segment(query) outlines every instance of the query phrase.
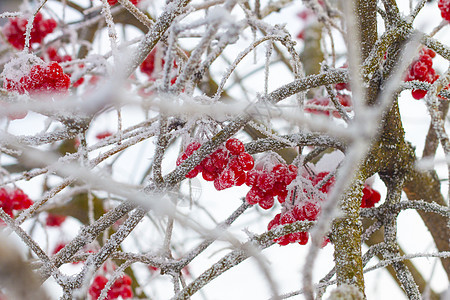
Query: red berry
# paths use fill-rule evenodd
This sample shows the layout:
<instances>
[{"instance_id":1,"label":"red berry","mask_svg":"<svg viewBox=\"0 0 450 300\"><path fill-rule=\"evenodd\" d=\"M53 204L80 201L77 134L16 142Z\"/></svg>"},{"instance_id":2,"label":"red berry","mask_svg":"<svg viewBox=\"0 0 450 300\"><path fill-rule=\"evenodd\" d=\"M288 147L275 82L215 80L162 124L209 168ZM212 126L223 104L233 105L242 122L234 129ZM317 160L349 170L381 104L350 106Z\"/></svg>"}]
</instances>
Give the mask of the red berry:
<instances>
[{"instance_id":1,"label":"red berry","mask_svg":"<svg viewBox=\"0 0 450 300\"><path fill-rule=\"evenodd\" d=\"M308 241L309 237L309 236L308 232L299 232L299 236L297 240L300 245L306 245Z\"/></svg>"},{"instance_id":2,"label":"red berry","mask_svg":"<svg viewBox=\"0 0 450 300\"><path fill-rule=\"evenodd\" d=\"M309 105L313 105L326 107L329 106L330 100L329 98L323 97L321 98L316 98L308 100L306 104ZM322 114L328 116L330 115L329 110L323 109L319 109L310 107L306 107L303 111L308 112L314 114Z\"/></svg>"},{"instance_id":3,"label":"red berry","mask_svg":"<svg viewBox=\"0 0 450 300\"><path fill-rule=\"evenodd\" d=\"M320 205L317 203L310 202L306 202L303 206L304 215L307 220L312 221L316 220L318 215L320 212Z\"/></svg>"},{"instance_id":4,"label":"red berry","mask_svg":"<svg viewBox=\"0 0 450 300\"><path fill-rule=\"evenodd\" d=\"M239 157L235 156L229 161L228 167L231 169L236 172L243 172L243 168L242 167L239 163L238 158Z\"/></svg>"},{"instance_id":5,"label":"red berry","mask_svg":"<svg viewBox=\"0 0 450 300\"><path fill-rule=\"evenodd\" d=\"M289 171L287 166L284 164L279 164L275 166L274 167L272 170L272 174L273 174L276 181L279 182L283 182Z\"/></svg>"},{"instance_id":6,"label":"red berry","mask_svg":"<svg viewBox=\"0 0 450 300\"><path fill-rule=\"evenodd\" d=\"M256 170L252 170L247 173L247 175L246 182L245 182L247 186L255 186L257 181L260 174L260 172Z\"/></svg>"},{"instance_id":7,"label":"red berry","mask_svg":"<svg viewBox=\"0 0 450 300\"><path fill-rule=\"evenodd\" d=\"M134 297L131 288L131 279L128 275L124 275L113 283L110 289L107 294L107 299L116 299L121 296L124 299ZM103 289L107 284L108 280L105 276L99 275L93 279L94 281L89 289L89 293L93 299L98 299Z\"/></svg>"},{"instance_id":8,"label":"red berry","mask_svg":"<svg viewBox=\"0 0 450 300\"><path fill-rule=\"evenodd\" d=\"M425 96L427 92L426 90L412 90L411 94L414 99L419 100L425 97Z\"/></svg>"},{"instance_id":9,"label":"red berry","mask_svg":"<svg viewBox=\"0 0 450 300\"><path fill-rule=\"evenodd\" d=\"M112 5L110 6L117 4L118 1L116 0L108 0L109 5ZM130 0L131 3L135 5L136 5L141 1L139 0Z\"/></svg>"},{"instance_id":10,"label":"red berry","mask_svg":"<svg viewBox=\"0 0 450 300\"><path fill-rule=\"evenodd\" d=\"M441 10L441 14L442 18L449 22L450 22L450 1L448 0L439 0L438 5L439 9Z\"/></svg>"},{"instance_id":11,"label":"red berry","mask_svg":"<svg viewBox=\"0 0 450 300\"><path fill-rule=\"evenodd\" d=\"M144 60L140 66L140 71L146 74L151 77L153 74L154 69L155 65L155 61L156 49L155 47L149 54L145 60Z\"/></svg>"},{"instance_id":12,"label":"red berry","mask_svg":"<svg viewBox=\"0 0 450 300\"><path fill-rule=\"evenodd\" d=\"M363 196L361 202L361 207L364 208L368 208L372 207L377 203L380 201L381 197L380 193L368 185L365 185L363 191Z\"/></svg>"},{"instance_id":13,"label":"red berry","mask_svg":"<svg viewBox=\"0 0 450 300\"><path fill-rule=\"evenodd\" d=\"M188 178L193 178L197 176L200 171L201 170L199 166L197 166L189 172L187 173L185 177Z\"/></svg>"},{"instance_id":14,"label":"red berry","mask_svg":"<svg viewBox=\"0 0 450 300\"><path fill-rule=\"evenodd\" d=\"M197 142L191 142L191 144L190 142L186 148L185 153L189 156L191 156L192 155L194 151L198 150L201 146L201 144Z\"/></svg>"},{"instance_id":15,"label":"red berry","mask_svg":"<svg viewBox=\"0 0 450 300\"><path fill-rule=\"evenodd\" d=\"M64 248L66 244L64 243L59 243L54 249L52 252L52 254L56 254L57 253L62 249Z\"/></svg>"},{"instance_id":16,"label":"red berry","mask_svg":"<svg viewBox=\"0 0 450 300\"><path fill-rule=\"evenodd\" d=\"M46 221L46 225L52 227L57 227L61 226L61 224L65 221L66 217L67 216L61 215L48 214Z\"/></svg>"},{"instance_id":17,"label":"red berry","mask_svg":"<svg viewBox=\"0 0 450 300\"><path fill-rule=\"evenodd\" d=\"M208 171L204 170L202 172L202 176L204 180L208 181L212 181L216 179L217 177L215 173L212 173Z\"/></svg>"},{"instance_id":18,"label":"red berry","mask_svg":"<svg viewBox=\"0 0 450 300\"><path fill-rule=\"evenodd\" d=\"M100 140L103 139L108 138L106 137L112 136L112 133L109 131L105 131L98 133L96 136L96 138Z\"/></svg>"},{"instance_id":19,"label":"red berry","mask_svg":"<svg viewBox=\"0 0 450 300\"><path fill-rule=\"evenodd\" d=\"M272 208L274 204L274 197L270 195L264 195L264 196L260 201L259 203L260 207L266 210Z\"/></svg>"},{"instance_id":20,"label":"red berry","mask_svg":"<svg viewBox=\"0 0 450 300\"><path fill-rule=\"evenodd\" d=\"M243 171L239 171L241 172L235 172L235 175L236 179L235 184L236 186L240 186L244 184L246 182L247 174Z\"/></svg>"},{"instance_id":21,"label":"red berry","mask_svg":"<svg viewBox=\"0 0 450 300\"><path fill-rule=\"evenodd\" d=\"M295 206L293 209L293 214L296 220L301 221L302 221L306 220L305 212L303 208L303 206Z\"/></svg>"},{"instance_id":22,"label":"red berry","mask_svg":"<svg viewBox=\"0 0 450 300\"><path fill-rule=\"evenodd\" d=\"M252 205L259 203L264 197L264 192L260 189L257 187L252 187L248 193L247 193L246 198L247 204L248 202L251 206Z\"/></svg>"},{"instance_id":23,"label":"red berry","mask_svg":"<svg viewBox=\"0 0 450 300\"><path fill-rule=\"evenodd\" d=\"M288 185L297 177L297 173L298 169L297 167L293 165L289 165L288 168L288 172L284 180L285 184Z\"/></svg>"},{"instance_id":24,"label":"red berry","mask_svg":"<svg viewBox=\"0 0 450 300\"><path fill-rule=\"evenodd\" d=\"M182 153L177 159L176 164L177 166L181 165L183 161L187 159L189 157L186 153Z\"/></svg>"},{"instance_id":25,"label":"red berry","mask_svg":"<svg viewBox=\"0 0 450 300\"><path fill-rule=\"evenodd\" d=\"M229 138L226 143L226 147L233 155L237 155L245 151L245 148L243 143L239 140L234 138Z\"/></svg>"},{"instance_id":26,"label":"red berry","mask_svg":"<svg viewBox=\"0 0 450 300\"><path fill-rule=\"evenodd\" d=\"M324 237L321 247L323 248L324 247L330 242L330 239L328 237Z\"/></svg>"},{"instance_id":27,"label":"red berry","mask_svg":"<svg viewBox=\"0 0 450 300\"><path fill-rule=\"evenodd\" d=\"M290 242L288 236L289 235L285 235L285 236L278 238L280 239L275 239L275 240L279 245L284 246L289 244Z\"/></svg>"},{"instance_id":28,"label":"red berry","mask_svg":"<svg viewBox=\"0 0 450 300\"><path fill-rule=\"evenodd\" d=\"M324 193L328 193L335 182L335 178L333 177L331 177L319 190ZM328 176L329 172L321 172L318 174L313 178L311 178L312 183L314 186L318 184L327 176Z\"/></svg>"},{"instance_id":29,"label":"red berry","mask_svg":"<svg viewBox=\"0 0 450 300\"><path fill-rule=\"evenodd\" d=\"M257 185L261 190L266 191L266 192L271 190L273 187L275 183L275 179L272 173L263 173L259 175L257 181Z\"/></svg>"},{"instance_id":30,"label":"red berry","mask_svg":"<svg viewBox=\"0 0 450 300\"><path fill-rule=\"evenodd\" d=\"M283 214L280 219L280 223L284 225L285 224L287 224L292 223L297 221L292 211L288 211Z\"/></svg>"},{"instance_id":31,"label":"red berry","mask_svg":"<svg viewBox=\"0 0 450 300\"><path fill-rule=\"evenodd\" d=\"M89 289L89 295L94 299L98 299L101 293L101 291L106 285L108 281L109 280L105 277L101 275L95 277L93 282Z\"/></svg>"},{"instance_id":32,"label":"red berry","mask_svg":"<svg viewBox=\"0 0 450 300\"><path fill-rule=\"evenodd\" d=\"M244 171L250 171L254 166L254 160L252 156L246 152L242 152L244 153L240 153L237 158L238 160L238 162Z\"/></svg>"},{"instance_id":33,"label":"red berry","mask_svg":"<svg viewBox=\"0 0 450 300\"><path fill-rule=\"evenodd\" d=\"M276 195L278 199L279 203L284 203L287 197L288 193L289 192L285 189L281 190L276 190Z\"/></svg>"},{"instance_id":34,"label":"red berry","mask_svg":"<svg viewBox=\"0 0 450 300\"><path fill-rule=\"evenodd\" d=\"M229 188L233 186L235 182L235 174L233 170L229 169L226 169L219 175L218 180L220 181L220 185L224 188L223 189Z\"/></svg>"},{"instance_id":35,"label":"red berry","mask_svg":"<svg viewBox=\"0 0 450 300\"><path fill-rule=\"evenodd\" d=\"M275 227L279 225L280 225L280 219L281 215L280 213L276 215L273 220L270 221L268 225L268 230L270 230Z\"/></svg>"}]
</instances>

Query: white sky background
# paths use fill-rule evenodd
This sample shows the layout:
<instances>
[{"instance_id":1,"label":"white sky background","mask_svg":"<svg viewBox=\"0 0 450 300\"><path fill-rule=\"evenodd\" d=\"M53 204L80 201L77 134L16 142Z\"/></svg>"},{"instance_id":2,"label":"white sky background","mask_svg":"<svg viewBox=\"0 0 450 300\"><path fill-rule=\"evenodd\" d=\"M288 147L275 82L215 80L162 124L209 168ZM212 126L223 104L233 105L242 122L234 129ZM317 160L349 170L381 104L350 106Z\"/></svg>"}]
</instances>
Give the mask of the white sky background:
<instances>
[{"instance_id":1,"label":"white sky background","mask_svg":"<svg viewBox=\"0 0 450 300\"><path fill-rule=\"evenodd\" d=\"M199 292L191 299L267 299L271 294L270 289L257 264L251 259L224 273L204 288L205 298ZM281 293L294 291L300 288L302 279L301 273L309 245L291 244L287 246L274 245L262 252L279 284ZM429 123L429 117L424 103L413 99L409 91L404 91L399 101L407 139L417 147L416 154L420 157ZM410 210L401 213L398 219L398 241L406 253L427 253L436 251L432 240L419 216L414 212ZM212 184L198 179L194 180L201 188L200 202L210 211L216 220L221 221L240 205L240 197L244 196L249 188L245 186L233 188L219 192L214 189ZM114 166L113 173L116 180L138 184L138 174L142 174L146 166L140 159L150 160L154 148L151 140L126 151ZM386 270L376 270L365 275L366 285L366 293L369 299L407 299ZM253 208L233 224L231 231L245 241L246 237L242 231L244 227L255 234L265 232L267 224L280 210L279 204L269 211ZM194 260L190 270L195 277L227 253L227 243L218 243L213 245L199 257ZM296 15L301 9L300 1L296 1L292 8L284 10L282 14L275 14L269 19L272 23L287 23L287 27L293 36L302 28L302 22ZM415 22L416 28L429 33L441 20L436 2L427 5L420 13ZM173 288L169 277L152 275L149 286L150 294L156 299L167 299L173 295ZM10 132L16 134L33 134L43 129L35 125L43 125L41 117L32 113L25 119L12 122L10 126ZM316 282L329 271L333 264L333 246L328 244L321 252L316 261L314 276ZM95 134L106 129L114 131L116 126L116 115L111 113L99 118L89 132L89 141L93 143ZM431 287L437 292L443 291L448 285L446 274L438 261L431 279ZM283 67L274 66L271 71L269 91L291 80L291 76L284 76ZM430 278L437 259L420 258L412 260L425 278ZM124 110L124 128L141 120L145 117L134 109ZM263 75L262 73L245 79L246 87L255 87L255 91L262 92ZM20 182L20 186L33 198L40 194L37 180L29 182ZM186 205L182 212L193 215L199 222L213 225L207 215L198 210L190 211ZM448 27L437 34L436 38L450 47L450 31ZM440 74L448 68L447 63L437 56L433 61L434 67ZM77 222L69 219L64 226L69 235L74 235ZM49 244L55 244L61 238L58 230L50 229ZM177 155L174 148L164 167L167 172L174 166L174 159ZM47 286L57 300L60 294L59 287L49 281ZM447 166L442 162L438 165L437 170L441 178L447 178ZM100 45L103 53L110 49L107 39L97 41L96 47ZM405 15L409 10L409 1L404 0L397 1ZM242 70L252 69L253 54L243 63ZM385 189L378 177L373 186L385 196ZM128 237L127 244L128 250L135 248L137 244ZM148 233L148 227L144 221L137 230ZM186 251L198 241L192 238L189 245L182 245ZM447 196L448 181L444 181L442 185L443 193ZM264 46L257 56L258 61L264 60ZM247 41L239 41L236 48L239 48L239 42L246 46L252 38L249 34ZM443 158L442 148L438 149L437 161ZM211 71L219 75L223 70L217 67ZM179 228L178 234L194 235ZM46 239L43 235L40 243L45 249ZM240 92L237 87L230 92L239 96ZM67 266L67 272L72 271L78 267ZM238 135L243 141L249 141L245 135ZM154 241L139 241L143 245L150 244ZM233 53L228 52L228 59L234 59ZM289 299L304 299L301 295ZM247 72L237 71L242 77ZM378 260L374 259L368 265L372 265ZM343 50L344 44L337 45Z\"/></svg>"}]
</instances>

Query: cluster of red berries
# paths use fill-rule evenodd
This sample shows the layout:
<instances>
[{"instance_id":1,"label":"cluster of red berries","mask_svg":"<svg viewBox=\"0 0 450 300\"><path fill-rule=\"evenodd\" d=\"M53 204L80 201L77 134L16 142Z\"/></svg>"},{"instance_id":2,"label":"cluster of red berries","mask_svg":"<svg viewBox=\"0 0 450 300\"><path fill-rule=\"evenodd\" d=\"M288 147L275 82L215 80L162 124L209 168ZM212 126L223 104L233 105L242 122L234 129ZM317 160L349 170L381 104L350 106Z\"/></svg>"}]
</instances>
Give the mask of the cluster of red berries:
<instances>
[{"instance_id":1,"label":"cluster of red berries","mask_svg":"<svg viewBox=\"0 0 450 300\"><path fill-rule=\"evenodd\" d=\"M439 10L440 8L442 18L449 22L450 22L450 1L448 0L439 0L438 4Z\"/></svg>"},{"instance_id":2,"label":"cluster of red berries","mask_svg":"<svg viewBox=\"0 0 450 300\"><path fill-rule=\"evenodd\" d=\"M14 47L20 50L24 49L25 43L25 36L26 28L28 21L26 18L11 18L7 24L3 28L3 33L7 39L10 44ZM30 44L38 43L42 43L43 39L57 27L57 22L52 19L44 19L42 14L40 12L36 14L33 23L33 25L30 36Z\"/></svg>"},{"instance_id":3,"label":"cluster of red berries","mask_svg":"<svg viewBox=\"0 0 450 300\"><path fill-rule=\"evenodd\" d=\"M50 227L60 227L65 220L66 220L66 216L62 215L48 214L47 218L46 219L46 225Z\"/></svg>"},{"instance_id":4,"label":"cluster of red berries","mask_svg":"<svg viewBox=\"0 0 450 300\"><path fill-rule=\"evenodd\" d=\"M160 64L159 68L160 66L162 69L165 63L165 60L161 58L159 62L157 61L156 60L156 56L158 49L155 47L150 53L140 66L140 71L145 74L149 76L150 80L154 80L157 76L158 75L155 76L154 72L158 62ZM172 69L177 69L178 67L175 60L174 59ZM171 80L171 84L174 84L177 78L177 76L173 76Z\"/></svg>"},{"instance_id":5,"label":"cluster of red berries","mask_svg":"<svg viewBox=\"0 0 450 300\"><path fill-rule=\"evenodd\" d=\"M124 299L133 298L133 293L131 287L132 279L127 275L123 275L122 277L116 280L109 290L105 299L109 300L116 299L120 297ZM99 275L95 277L93 282L89 289L89 293L92 299L98 299L103 289L106 285L108 280L104 275Z\"/></svg>"},{"instance_id":6,"label":"cluster of red berries","mask_svg":"<svg viewBox=\"0 0 450 300\"><path fill-rule=\"evenodd\" d=\"M298 221L304 221L305 219L298 215L294 213L295 210L291 211L288 211L284 213L280 213L275 216L274 219L269 222L268 227L268 231L275 227L281 225L289 224ZM298 242L299 244L304 245L308 242L309 236L307 232L293 232L295 233L288 234L279 238L278 238L273 241L276 242L280 245L284 246L290 243L294 243Z\"/></svg>"},{"instance_id":7,"label":"cluster of red berries","mask_svg":"<svg viewBox=\"0 0 450 300\"><path fill-rule=\"evenodd\" d=\"M247 175L246 184L252 187L246 196L246 200L250 205L259 204L262 209L270 209L274 204L274 197L277 196L278 201L281 203L285 202L288 193L287 186L296 178L298 169L295 165L277 164L270 170L260 169L262 170L251 170Z\"/></svg>"},{"instance_id":8,"label":"cluster of red berries","mask_svg":"<svg viewBox=\"0 0 450 300\"><path fill-rule=\"evenodd\" d=\"M56 48L52 47L48 47L46 51L46 58L44 55L43 59L51 62L55 62L60 63L72 61L72 57L69 55L65 55L61 56L58 52ZM73 87L77 87L81 85L84 81L84 77L82 77L72 84ZM80 64L80 68L84 68L84 64ZM70 78L72 74L68 73L69 74L67 74Z\"/></svg>"},{"instance_id":9,"label":"cluster of red berries","mask_svg":"<svg viewBox=\"0 0 450 300\"><path fill-rule=\"evenodd\" d=\"M320 202L312 199L313 197L304 190L305 193L308 199L297 204L292 209L288 210L283 213L277 214L273 220L268 223L268 231L277 226L293 223L297 221L315 221L317 218L321 210ZM281 245L286 245L290 243L297 243L304 245L308 242L309 236L308 232L294 232L296 233L291 233L274 240L276 242ZM330 173L328 172L321 172L314 176L309 175L308 178L311 182L313 186L317 187L320 192L327 194L335 181L333 176L319 187L316 186ZM324 238L323 247L329 242L328 238ZM321 196L320 200L325 200Z\"/></svg>"},{"instance_id":10,"label":"cluster of red berries","mask_svg":"<svg viewBox=\"0 0 450 300\"><path fill-rule=\"evenodd\" d=\"M67 94L70 84L70 77L64 73L62 68L56 61L46 66L36 65L32 67L29 74L21 77L19 81L16 81L6 78L4 82L4 88L11 91L15 91L21 94L28 93L33 96L57 94Z\"/></svg>"},{"instance_id":11,"label":"cluster of red berries","mask_svg":"<svg viewBox=\"0 0 450 300\"><path fill-rule=\"evenodd\" d=\"M277 226L288 224L298 221L314 221L316 220L321 211L321 201L325 201L325 198L319 196L319 200L312 199L314 198L304 190L307 198L306 201L302 201L283 213L278 214L268 223L268 231ZM308 176L313 186L317 187L317 190L327 195L335 182L334 176L330 178L325 182L322 181L329 175L329 172L321 172L314 176ZM369 185L365 183L363 190L363 195L361 203L361 208L372 207L380 200L381 196L379 192L375 190ZM290 243L298 243L304 246L308 241L309 236L307 232L295 232L276 239L274 241L281 245L286 245ZM322 246L323 247L330 241L325 236ZM321 187L317 185L321 183Z\"/></svg>"},{"instance_id":12,"label":"cluster of red berries","mask_svg":"<svg viewBox=\"0 0 450 300\"><path fill-rule=\"evenodd\" d=\"M69 55L62 55L64 56L59 55L59 54L56 48L52 47L48 47L46 51L49 61L54 62L62 63L63 62L67 62L72 60L72 57Z\"/></svg>"},{"instance_id":13,"label":"cluster of red berries","mask_svg":"<svg viewBox=\"0 0 450 300\"><path fill-rule=\"evenodd\" d=\"M411 64L408 74L406 76L405 81L410 81L417 80L432 83L438 79L439 75L436 74L432 66L433 64L432 57L433 59L436 55L434 51L430 49L425 48L420 51L420 55L418 59ZM412 90L412 94L413 98L417 100L421 99L426 96L427 90Z\"/></svg>"},{"instance_id":14,"label":"cluster of red berries","mask_svg":"<svg viewBox=\"0 0 450 300\"><path fill-rule=\"evenodd\" d=\"M308 107L303 111L315 114L322 114L328 116L330 115L330 110L327 109L327 107L331 107L330 104L331 100L329 98L325 97L319 97L321 98L317 98L309 99L306 104L309 105L315 105L324 107L323 109L319 109L311 107ZM344 107L351 107L352 105L350 96L345 94L337 93L336 97L341 105ZM332 115L337 118L341 118L339 112L333 110Z\"/></svg>"},{"instance_id":15,"label":"cluster of red berries","mask_svg":"<svg viewBox=\"0 0 450 300\"><path fill-rule=\"evenodd\" d=\"M29 208L34 202L20 189L16 188L11 190L6 188L0 188L0 206L4 211L7 214L12 218L14 217L13 212L15 210L21 210Z\"/></svg>"},{"instance_id":16,"label":"cluster of red berries","mask_svg":"<svg viewBox=\"0 0 450 300\"><path fill-rule=\"evenodd\" d=\"M240 186L246 181L247 176L246 172L252 169L254 165L253 157L245 151L244 145L239 139L231 138L225 143L225 147L221 147L207 157L197 166L186 175L187 178L193 178L201 172L203 178L207 181L214 181L214 185L217 190L221 190L235 186L233 185ZM192 155L194 151L200 148L201 144L197 142L192 142L187 147L184 153L179 156L176 163L179 165L190 156Z\"/></svg>"},{"instance_id":17,"label":"cluster of red berries","mask_svg":"<svg viewBox=\"0 0 450 300\"><path fill-rule=\"evenodd\" d=\"M108 0L109 5L112 5L110 6L117 4L118 1L116 0ZM130 2L136 6L140 1L141 0L130 0Z\"/></svg>"}]
</instances>

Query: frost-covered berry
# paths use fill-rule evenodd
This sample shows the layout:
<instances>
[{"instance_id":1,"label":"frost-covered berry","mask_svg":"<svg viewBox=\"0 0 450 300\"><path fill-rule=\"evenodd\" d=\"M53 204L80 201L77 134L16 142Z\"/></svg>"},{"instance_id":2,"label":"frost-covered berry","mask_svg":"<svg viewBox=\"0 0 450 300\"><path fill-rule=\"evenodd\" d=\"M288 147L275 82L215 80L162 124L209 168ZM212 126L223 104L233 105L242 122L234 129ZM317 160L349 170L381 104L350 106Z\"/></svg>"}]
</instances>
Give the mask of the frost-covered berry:
<instances>
[{"instance_id":1,"label":"frost-covered berry","mask_svg":"<svg viewBox=\"0 0 450 300\"><path fill-rule=\"evenodd\" d=\"M227 140L226 145L227 150L229 150L232 155L238 155L246 150L243 143L239 140L234 138L231 138Z\"/></svg>"},{"instance_id":2,"label":"frost-covered berry","mask_svg":"<svg viewBox=\"0 0 450 300\"><path fill-rule=\"evenodd\" d=\"M56 245L52 252L53 255L57 253L65 247L67 245L64 243L60 243Z\"/></svg>"},{"instance_id":3,"label":"frost-covered berry","mask_svg":"<svg viewBox=\"0 0 450 300\"><path fill-rule=\"evenodd\" d=\"M26 28L28 21L26 18L11 18L7 24L3 28L3 33L11 45L20 50L24 49L25 43L25 36ZM47 35L53 32L57 25L56 21L52 19L44 19L42 14L40 12L36 14L33 22L33 26L30 33L30 44L38 43L40 44Z\"/></svg>"},{"instance_id":4,"label":"frost-covered berry","mask_svg":"<svg viewBox=\"0 0 450 300\"><path fill-rule=\"evenodd\" d=\"M109 5L111 5L111 6L116 4L119 2L116 0L108 0ZM135 5L136 5L141 1L139 0L130 0L131 3Z\"/></svg>"},{"instance_id":5,"label":"frost-covered berry","mask_svg":"<svg viewBox=\"0 0 450 300\"><path fill-rule=\"evenodd\" d=\"M440 8L442 18L449 22L450 22L450 1L448 0L439 0L438 4L439 10Z\"/></svg>"},{"instance_id":6,"label":"frost-covered berry","mask_svg":"<svg viewBox=\"0 0 450 300\"><path fill-rule=\"evenodd\" d=\"M48 215L46 219L46 225L50 227L58 227L62 225L62 223L66 220L66 216L62 215L48 214Z\"/></svg>"},{"instance_id":7,"label":"frost-covered berry","mask_svg":"<svg viewBox=\"0 0 450 300\"><path fill-rule=\"evenodd\" d=\"M253 205L259 203L264 197L264 191L263 191L257 187L253 186L250 190L246 195L246 200L248 204Z\"/></svg>"},{"instance_id":8,"label":"frost-covered berry","mask_svg":"<svg viewBox=\"0 0 450 300\"><path fill-rule=\"evenodd\" d=\"M259 201L259 204L261 208L266 210L272 208L274 204L274 198L273 196L269 194L265 194L263 198Z\"/></svg>"},{"instance_id":9,"label":"frost-covered berry","mask_svg":"<svg viewBox=\"0 0 450 300\"><path fill-rule=\"evenodd\" d=\"M260 174L257 180L257 185L261 190L266 191L266 192L271 190L273 187L275 183L275 179L272 173L264 173Z\"/></svg>"},{"instance_id":10,"label":"frost-covered berry","mask_svg":"<svg viewBox=\"0 0 450 300\"><path fill-rule=\"evenodd\" d=\"M363 208L367 208L374 207L374 205L380 201L381 197L380 193L372 188L372 187L366 184L364 187L363 191L363 195L361 203L361 207Z\"/></svg>"},{"instance_id":11,"label":"frost-covered berry","mask_svg":"<svg viewBox=\"0 0 450 300\"><path fill-rule=\"evenodd\" d=\"M221 185L224 189L229 188L233 186L235 182L235 172L231 169L226 168L219 176L218 179L219 180Z\"/></svg>"}]
</instances>

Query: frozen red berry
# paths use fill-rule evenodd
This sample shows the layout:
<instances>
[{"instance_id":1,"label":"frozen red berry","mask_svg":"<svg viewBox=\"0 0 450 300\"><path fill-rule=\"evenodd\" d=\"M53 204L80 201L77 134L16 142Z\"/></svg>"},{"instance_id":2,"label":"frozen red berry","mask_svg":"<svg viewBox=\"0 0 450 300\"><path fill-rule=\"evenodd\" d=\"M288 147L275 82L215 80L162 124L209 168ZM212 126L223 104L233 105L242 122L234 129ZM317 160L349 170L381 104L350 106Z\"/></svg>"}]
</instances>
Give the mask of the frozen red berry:
<instances>
[{"instance_id":1,"label":"frozen red berry","mask_svg":"<svg viewBox=\"0 0 450 300\"><path fill-rule=\"evenodd\" d=\"M57 253L67 245L64 243L60 243L56 245L52 252L52 254L56 254Z\"/></svg>"},{"instance_id":2,"label":"frozen red berry","mask_svg":"<svg viewBox=\"0 0 450 300\"><path fill-rule=\"evenodd\" d=\"M112 133L109 131L105 131L97 133L95 137L97 138L95 139L101 140L106 138L112 136Z\"/></svg>"},{"instance_id":3,"label":"frozen red berry","mask_svg":"<svg viewBox=\"0 0 450 300\"><path fill-rule=\"evenodd\" d=\"M108 0L109 5L111 5L111 6L116 4L119 2L116 0ZM139 0L130 0L131 3L135 5L136 5L141 1Z\"/></svg>"},{"instance_id":4,"label":"frozen red berry","mask_svg":"<svg viewBox=\"0 0 450 300\"><path fill-rule=\"evenodd\" d=\"M62 225L62 223L66 220L66 216L62 215L48 214L48 215L46 219L46 225L50 227L58 227Z\"/></svg>"},{"instance_id":5,"label":"frozen red berry","mask_svg":"<svg viewBox=\"0 0 450 300\"><path fill-rule=\"evenodd\" d=\"M274 204L274 197L269 194L265 194L263 198L259 201L259 204L261 208L266 210L272 208Z\"/></svg>"},{"instance_id":6,"label":"frozen red berry","mask_svg":"<svg viewBox=\"0 0 450 300\"><path fill-rule=\"evenodd\" d=\"M261 190L266 191L266 192L271 190L273 187L275 183L275 179L272 173L263 173L259 175L257 181L257 185Z\"/></svg>"},{"instance_id":7,"label":"frozen red berry","mask_svg":"<svg viewBox=\"0 0 450 300\"><path fill-rule=\"evenodd\" d=\"M381 197L380 193L372 188L372 187L366 184L364 187L363 192L363 196L361 202L361 207L363 208L367 208L374 207L374 205L380 201Z\"/></svg>"},{"instance_id":8,"label":"frozen red berry","mask_svg":"<svg viewBox=\"0 0 450 300\"><path fill-rule=\"evenodd\" d=\"M231 138L227 140L226 145L227 150L228 150L234 155L238 155L246 150L243 143L239 140L234 138Z\"/></svg>"},{"instance_id":9,"label":"frozen red berry","mask_svg":"<svg viewBox=\"0 0 450 300\"><path fill-rule=\"evenodd\" d=\"M264 197L264 193L262 190L257 187L252 187L248 193L246 195L246 200L248 204L253 205L259 203Z\"/></svg>"}]
</instances>

